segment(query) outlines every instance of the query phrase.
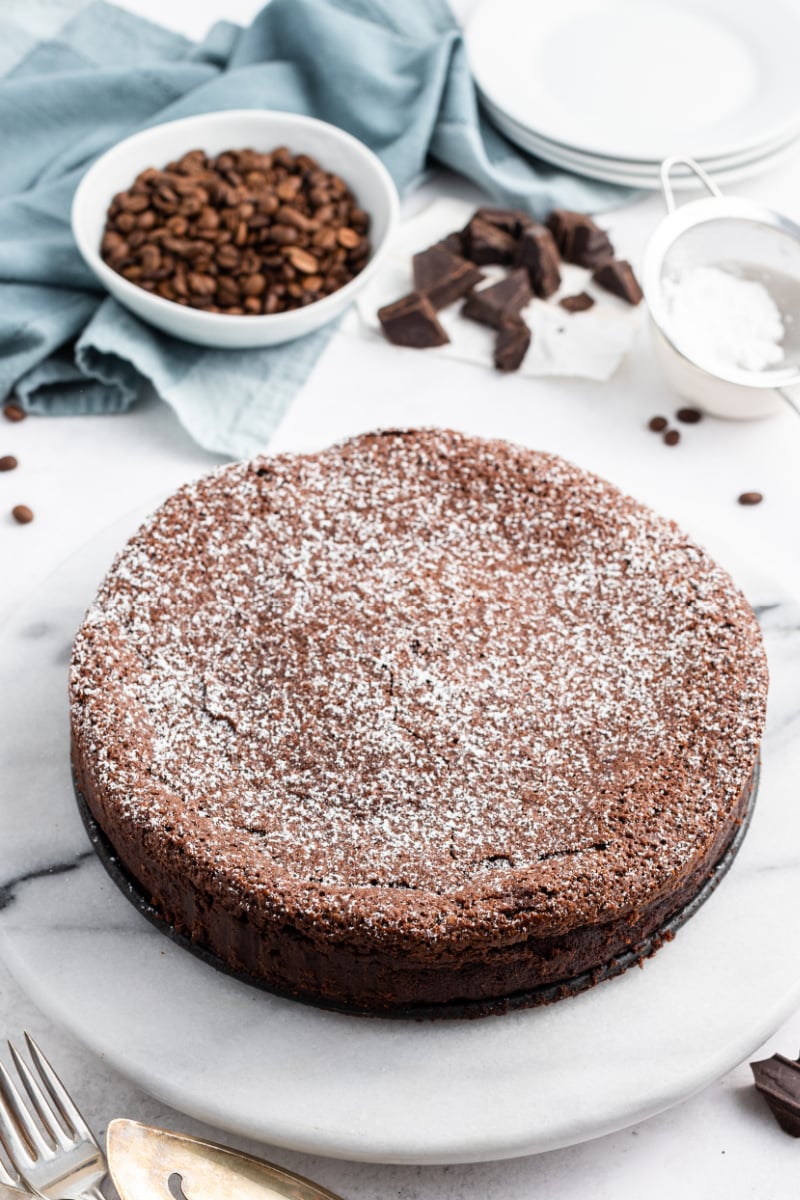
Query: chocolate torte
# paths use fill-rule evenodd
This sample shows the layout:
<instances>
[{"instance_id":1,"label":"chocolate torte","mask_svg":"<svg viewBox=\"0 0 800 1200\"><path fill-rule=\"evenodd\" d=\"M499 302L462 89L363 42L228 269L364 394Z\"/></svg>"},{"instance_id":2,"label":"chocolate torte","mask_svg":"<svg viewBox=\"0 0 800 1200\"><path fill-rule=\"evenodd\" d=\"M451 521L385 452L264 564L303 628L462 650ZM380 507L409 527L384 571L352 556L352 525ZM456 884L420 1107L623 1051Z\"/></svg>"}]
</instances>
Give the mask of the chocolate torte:
<instances>
[{"instance_id":1,"label":"chocolate torte","mask_svg":"<svg viewBox=\"0 0 800 1200\"><path fill-rule=\"evenodd\" d=\"M265 457L225 467L176 492L143 526L117 557L77 636L71 670L73 765L77 788L124 868L169 924L226 965L283 994L358 1011L494 1011L554 984L600 979L608 962L653 950L661 928L705 886L746 813L765 715L768 668L755 616L727 574L679 528L608 484L553 455L443 430L366 434L319 453Z\"/></svg>"}]
</instances>

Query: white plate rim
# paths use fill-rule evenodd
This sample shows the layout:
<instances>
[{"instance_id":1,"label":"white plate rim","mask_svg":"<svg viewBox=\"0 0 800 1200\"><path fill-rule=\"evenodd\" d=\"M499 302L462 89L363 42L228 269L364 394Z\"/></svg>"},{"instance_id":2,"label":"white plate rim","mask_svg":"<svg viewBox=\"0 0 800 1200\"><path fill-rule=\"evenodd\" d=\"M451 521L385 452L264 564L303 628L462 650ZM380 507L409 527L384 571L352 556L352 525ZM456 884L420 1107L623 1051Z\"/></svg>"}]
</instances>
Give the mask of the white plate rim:
<instances>
[{"instance_id":1,"label":"white plate rim","mask_svg":"<svg viewBox=\"0 0 800 1200\"><path fill-rule=\"evenodd\" d=\"M481 101L490 119L511 137L513 131L514 139L532 152L534 147L539 148L541 158L552 154L576 163L622 173L626 172L639 176L650 175L659 176L662 159L643 160L618 158L595 154L565 145L520 124L502 110L488 97L481 95ZM800 139L800 118L791 129L748 149L734 154L711 158L698 158L694 160L708 172L715 175L724 171L749 164L782 150ZM679 178L682 170L687 179L692 174L678 166L673 174Z\"/></svg>"},{"instance_id":2,"label":"white plate rim","mask_svg":"<svg viewBox=\"0 0 800 1200\"><path fill-rule=\"evenodd\" d=\"M529 141L527 133L512 125L495 112L493 118L499 130L528 153L555 166L576 174L618 185L658 191L661 186L660 174L656 172L639 172L622 168L610 168L598 160L586 159L579 161L567 154L548 147L544 149L538 142ZM788 139L764 154L758 154L734 167L709 171L715 181L722 186L736 183L780 164L789 159L797 150L800 140L795 132ZM676 189L696 189L702 186L694 176L676 174L671 178Z\"/></svg>"}]
</instances>

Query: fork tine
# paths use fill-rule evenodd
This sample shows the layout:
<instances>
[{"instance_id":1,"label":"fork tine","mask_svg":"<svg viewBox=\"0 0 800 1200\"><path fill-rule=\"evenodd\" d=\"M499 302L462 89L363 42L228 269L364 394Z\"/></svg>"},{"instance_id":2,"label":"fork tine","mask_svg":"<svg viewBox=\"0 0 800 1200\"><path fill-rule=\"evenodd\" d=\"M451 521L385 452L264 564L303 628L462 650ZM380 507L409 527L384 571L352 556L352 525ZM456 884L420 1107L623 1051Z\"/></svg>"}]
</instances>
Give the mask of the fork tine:
<instances>
[{"instance_id":1,"label":"fork tine","mask_svg":"<svg viewBox=\"0 0 800 1200\"><path fill-rule=\"evenodd\" d=\"M19 1176L14 1177L6 1168L5 1164L0 1159L0 1183L6 1186L13 1187L19 1187L20 1185Z\"/></svg>"},{"instance_id":2,"label":"fork tine","mask_svg":"<svg viewBox=\"0 0 800 1200\"><path fill-rule=\"evenodd\" d=\"M72 1099L69 1093L31 1035L25 1032L24 1037L33 1062L52 1099L58 1114L76 1135L87 1140L96 1145L96 1138Z\"/></svg>"},{"instance_id":3,"label":"fork tine","mask_svg":"<svg viewBox=\"0 0 800 1200\"><path fill-rule=\"evenodd\" d=\"M36 1163L38 1159L35 1134L39 1131L33 1131L34 1136L30 1136L30 1118L25 1110L18 1092L5 1067L0 1062L0 1136L5 1146L12 1164L21 1175ZM23 1132L28 1145L23 1140Z\"/></svg>"},{"instance_id":4,"label":"fork tine","mask_svg":"<svg viewBox=\"0 0 800 1200\"><path fill-rule=\"evenodd\" d=\"M64 1139L53 1119L53 1107L37 1082L29 1068L11 1041L7 1042L14 1065L34 1107L53 1149L63 1143Z\"/></svg>"}]
</instances>

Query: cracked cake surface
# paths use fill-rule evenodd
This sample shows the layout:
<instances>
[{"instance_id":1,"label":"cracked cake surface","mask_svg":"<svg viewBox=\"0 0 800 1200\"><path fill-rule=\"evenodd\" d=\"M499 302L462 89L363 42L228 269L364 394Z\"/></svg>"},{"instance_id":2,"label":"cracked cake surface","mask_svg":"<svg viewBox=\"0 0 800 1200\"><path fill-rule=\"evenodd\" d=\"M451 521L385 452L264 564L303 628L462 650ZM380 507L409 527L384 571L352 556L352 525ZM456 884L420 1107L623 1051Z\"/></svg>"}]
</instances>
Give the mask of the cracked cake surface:
<instances>
[{"instance_id":1,"label":"cracked cake surface","mask_svg":"<svg viewBox=\"0 0 800 1200\"><path fill-rule=\"evenodd\" d=\"M225 467L179 490L143 525L115 561L75 640L70 679L74 772L87 804L125 866L172 924L232 966L290 994L367 1009L501 997L594 968L651 933L705 881L743 815L764 721L768 671L754 614L727 574L680 529L607 483L552 455L438 429L367 434L316 454L265 457Z\"/></svg>"}]
</instances>

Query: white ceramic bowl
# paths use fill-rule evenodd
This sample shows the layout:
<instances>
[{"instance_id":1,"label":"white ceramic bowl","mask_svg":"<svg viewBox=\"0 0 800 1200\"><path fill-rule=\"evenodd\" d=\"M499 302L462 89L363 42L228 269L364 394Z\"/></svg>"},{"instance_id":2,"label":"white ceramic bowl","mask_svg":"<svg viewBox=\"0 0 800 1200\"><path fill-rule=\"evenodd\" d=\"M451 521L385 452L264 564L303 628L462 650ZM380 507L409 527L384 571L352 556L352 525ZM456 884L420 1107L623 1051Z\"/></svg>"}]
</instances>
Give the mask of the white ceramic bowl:
<instances>
[{"instance_id":1,"label":"white ceramic bowl","mask_svg":"<svg viewBox=\"0 0 800 1200\"><path fill-rule=\"evenodd\" d=\"M306 116L266 110L233 110L200 115L148 128L115 145L92 165L79 185L74 198L71 217L73 233L84 260L107 290L134 314L171 335L199 345L226 348L261 347L286 342L313 331L338 316L377 269L397 220L399 205L396 187L381 161L360 141L334 126ZM322 168L341 175L370 219L371 258L360 273L338 291L300 309L269 315L233 315L209 313L183 306L151 294L125 279L102 260L99 250L108 208L115 193L128 188L140 171L150 166L160 167L196 147L213 156L227 149L249 147L265 153L280 145L287 145L293 153L305 153L317 158Z\"/></svg>"}]
</instances>

